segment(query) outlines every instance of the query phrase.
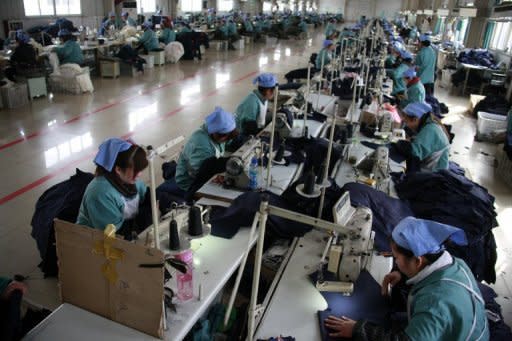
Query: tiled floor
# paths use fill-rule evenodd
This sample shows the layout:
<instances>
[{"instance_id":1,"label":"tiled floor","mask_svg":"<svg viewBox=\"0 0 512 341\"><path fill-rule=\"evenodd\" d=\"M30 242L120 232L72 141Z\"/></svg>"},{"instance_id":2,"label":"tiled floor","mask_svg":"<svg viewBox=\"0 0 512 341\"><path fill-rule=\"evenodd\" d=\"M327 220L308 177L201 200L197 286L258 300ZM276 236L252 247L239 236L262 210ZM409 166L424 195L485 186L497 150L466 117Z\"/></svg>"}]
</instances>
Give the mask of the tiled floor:
<instances>
[{"instance_id":1,"label":"tiled floor","mask_svg":"<svg viewBox=\"0 0 512 341\"><path fill-rule=\"evenodd\" d=\"M232 111L253 87L251 82L255 75L262 71L275 72L283 81L283 75L291 69L304 66L310 54L319 48L322 39L318 35L314 40L302 41L292 40L280 41L278 45L252 44L241 50L225 52L209 49L201 61L185 61L148 70L144 74L133 78L125 76L117 79L92 79L96 90L93 94L76 96L56 94L52 99L37 99L30 105L20 109L0 111L0 173L3 180L0 184L0 214L2 222L0 229L0 274L10 276L16 273L30 274L28 298L33 302L53 308L57 301L56 280L43 280L37 266L40 258L34 241L30 236L30 221L37 198L49 187L68 178L77 167L88 172L93 170L92 160L98 145L106 138L113 136L129 136L139 143L159 145L179 135L187 136L199 125L202 119L218 105ZM501 226L494 231L499 246L498 281L495 286L508 323L512 323L512 288L509 280L512 270L509 260L512 253L512 234L505 229L512 219L512 190L494 176L494 157L497 146L474 142L475 120L464 115L468 102L467 98L449 96L443 89L438 89L436 95L451 108L448 119L453 121L456 137L452 150L452 158L470 171L472 178L488 188L495 196Z\"/></svg>"}]
</instances>

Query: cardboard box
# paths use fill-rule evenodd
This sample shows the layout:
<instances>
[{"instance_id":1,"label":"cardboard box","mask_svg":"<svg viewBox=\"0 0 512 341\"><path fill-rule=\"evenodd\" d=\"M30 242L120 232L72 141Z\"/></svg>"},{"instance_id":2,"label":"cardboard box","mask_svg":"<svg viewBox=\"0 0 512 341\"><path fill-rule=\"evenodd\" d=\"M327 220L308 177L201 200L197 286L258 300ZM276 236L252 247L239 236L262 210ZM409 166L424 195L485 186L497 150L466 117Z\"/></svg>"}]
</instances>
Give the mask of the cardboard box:
<instances>
[{"instance_id":1,"label":"cardboard box","mask_svg":"<svg viewBox=\"0 0 512 341\"><path fill-rule=\"evenodd\" d=\"M164 282L164 267L140 267L141 264L164 264L164 255L160 250L147 247L123 240L114 238L106 238L103 231L55 219L55 229L57 252L59 263L59 285L62 302L66 302L153 336L163 338L162 320L163 316Z\"/></svg>"}]
</instances>

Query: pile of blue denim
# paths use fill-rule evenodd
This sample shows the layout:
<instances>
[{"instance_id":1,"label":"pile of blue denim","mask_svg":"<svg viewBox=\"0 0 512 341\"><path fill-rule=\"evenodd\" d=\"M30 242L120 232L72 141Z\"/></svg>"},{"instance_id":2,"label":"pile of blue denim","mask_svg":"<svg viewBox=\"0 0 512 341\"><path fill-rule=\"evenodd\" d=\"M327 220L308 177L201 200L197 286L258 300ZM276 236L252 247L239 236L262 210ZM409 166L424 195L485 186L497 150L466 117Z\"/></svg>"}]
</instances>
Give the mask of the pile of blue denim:
<instances>
[{"instance_id":1,"label":"pile of blue denim","mask_svg":"<svg viewBox=\"0 0 512 341\"><path fill-rule=\"evenodd\" d=\"M486 49L467 49L460 52L458 57L458 61L462 63L481 66L487 67L491 69L499 69L492 54Z\"/></svg>"}]
</instances>

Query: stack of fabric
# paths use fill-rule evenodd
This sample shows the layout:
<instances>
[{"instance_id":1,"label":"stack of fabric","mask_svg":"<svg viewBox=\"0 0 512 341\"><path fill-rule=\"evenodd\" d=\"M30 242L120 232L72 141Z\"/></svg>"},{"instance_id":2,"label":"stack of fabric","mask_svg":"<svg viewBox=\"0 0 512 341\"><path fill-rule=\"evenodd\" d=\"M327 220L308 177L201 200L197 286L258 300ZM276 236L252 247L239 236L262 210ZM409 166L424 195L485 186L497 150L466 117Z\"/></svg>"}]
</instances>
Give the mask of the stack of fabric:
<instances>
[{"instance_id":1,"label":"stack of fabric","mask_svg":"<svg viewBox=\"0 0 512 341\"><path fill-rule=\"evenodd\" d=\"M471 49L467 50L461 51L457 59L459 62L467 64L482 66L487 67L493 69L497 69L498 67L495 62L493 55L489 51L485 49Z\"/></svg>"}]
</instances>

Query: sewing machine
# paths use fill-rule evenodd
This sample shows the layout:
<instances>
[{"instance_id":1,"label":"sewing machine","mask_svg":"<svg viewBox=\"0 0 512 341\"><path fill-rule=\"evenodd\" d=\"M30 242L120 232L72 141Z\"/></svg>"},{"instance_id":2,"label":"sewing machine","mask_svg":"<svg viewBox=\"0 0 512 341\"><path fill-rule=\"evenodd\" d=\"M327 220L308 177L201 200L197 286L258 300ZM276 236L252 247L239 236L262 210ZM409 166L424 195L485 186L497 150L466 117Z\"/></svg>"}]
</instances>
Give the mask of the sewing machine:
<instances>
[{"instance_id":1,"label":"sewing machine","mask_svg":"<svg viewBox=\"0 0 512 341\"><path fill-rule=\"evenodd\" d=\"M364 172L365 178L359 176L358 180L371 186L373 186L382 191L388 194L389 180L390 182L389 167L389 149L383 146L378 148L359 162L356 166L356 169Z\"/></svg>"},{"instance_id":2,"label":"sewing machine","mask_svg":"<svg viewBox=\"0 0 512 341\"><path fill-rule=\"evenodd\" d=\"M357 279L361 270L365 268L369 263L373 247L374 233L371 229L372 223L372 214L371 210L365 207L361 207L355 208L351 206L350 197L347 191L336 203L333 207L333 211L334 223L342 228L337 230L337 235L330 239L327 246L329 251L327 270L336 276L337 281L324 281L320 270L316 286L319 291L331 291L340 292L349 295L353 292L353 284Z\"/></svg>"},{"instance_id":3,"label":"sewing machine","mask_svg":"<svg viewBox=\"0 0 512 341\"><path fill-rule=\"evenodd\" d=\"M256 152L258 155L261 150L261 141L255 138L251 138L235 152L231 155L226 164L226 170L224 180L225 185L229 187L234 187L242 189L247 189L249 185L249 176L248 172L251 159Z\"/></svg>"}]
</instances>

